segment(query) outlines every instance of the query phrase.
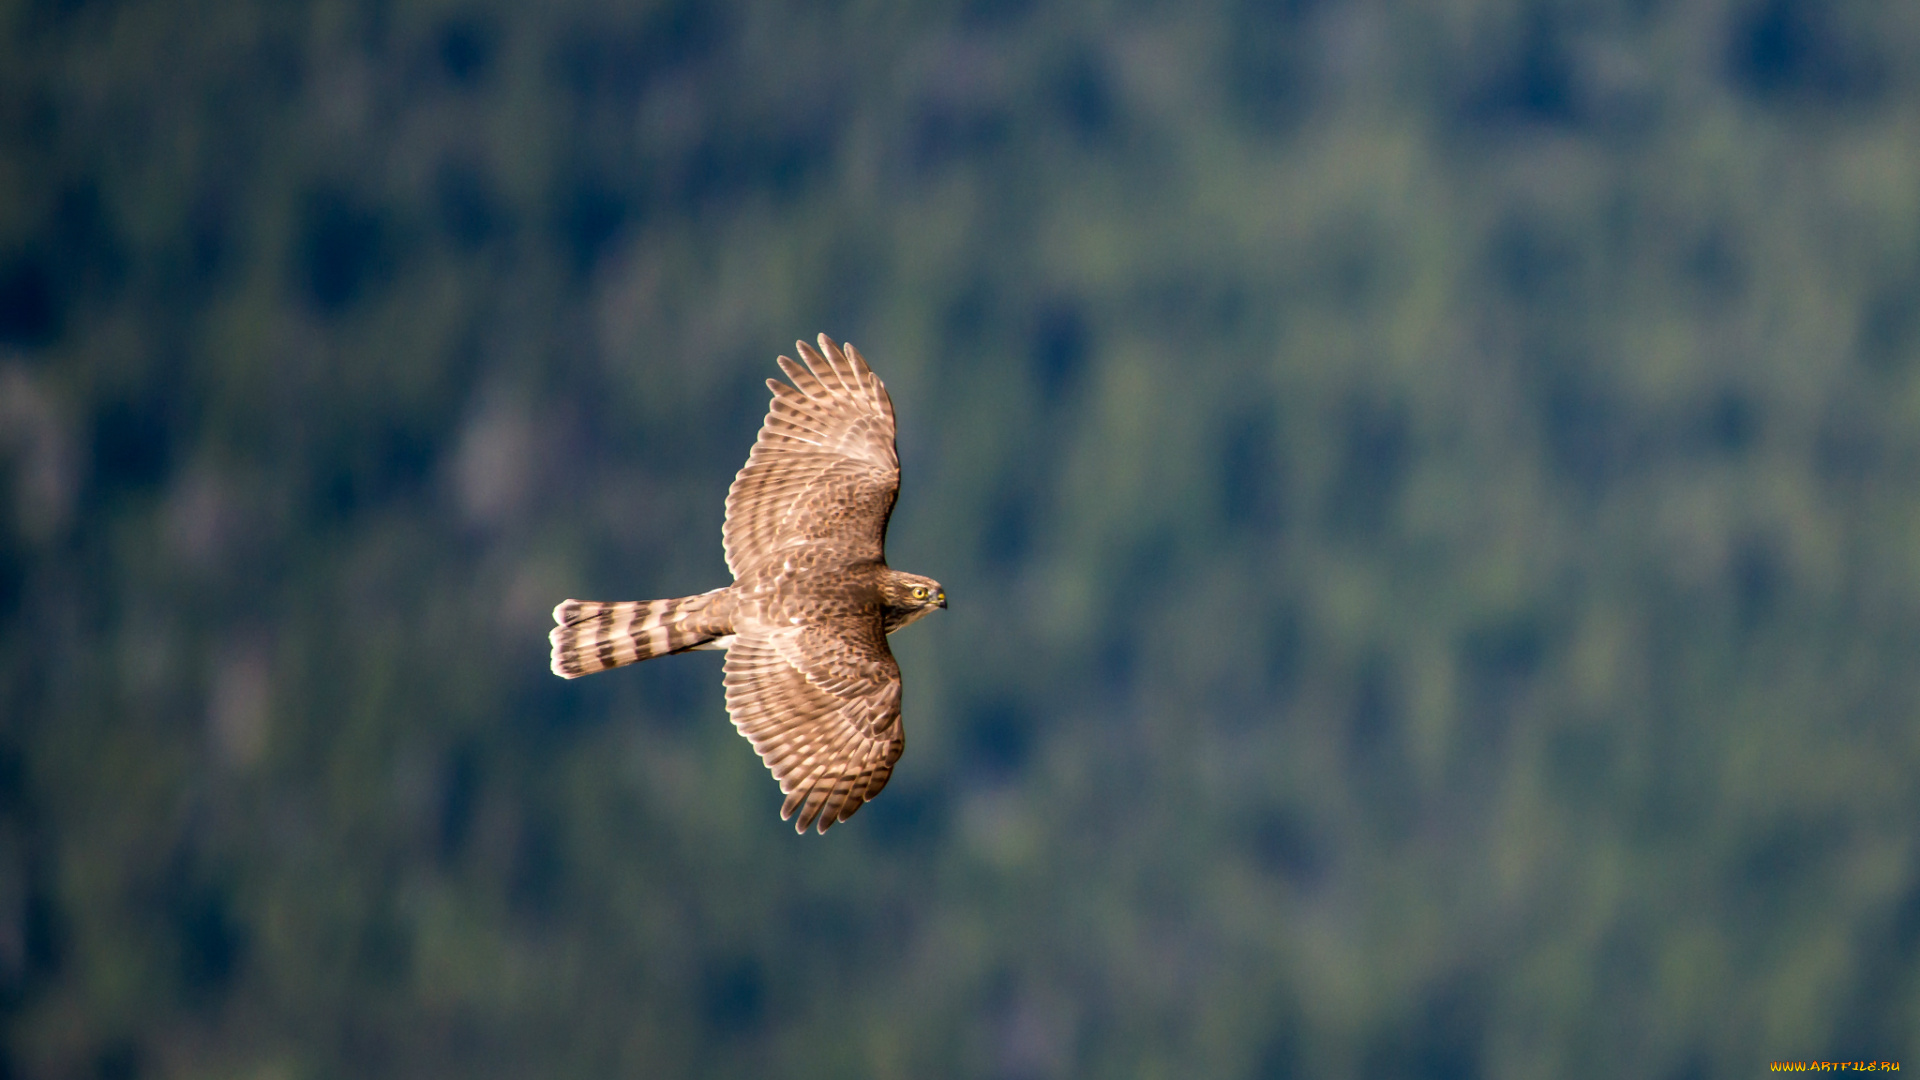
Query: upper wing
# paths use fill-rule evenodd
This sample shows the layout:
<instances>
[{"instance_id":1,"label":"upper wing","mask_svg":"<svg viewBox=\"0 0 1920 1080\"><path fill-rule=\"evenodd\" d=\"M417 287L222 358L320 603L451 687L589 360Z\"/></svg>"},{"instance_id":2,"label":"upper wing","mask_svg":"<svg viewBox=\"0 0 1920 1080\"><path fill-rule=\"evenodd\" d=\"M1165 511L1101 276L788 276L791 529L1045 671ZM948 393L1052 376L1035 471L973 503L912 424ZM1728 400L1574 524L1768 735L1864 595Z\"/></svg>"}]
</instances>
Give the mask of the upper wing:
<instances>
[{"instance_id":1,"label":"upper wing","mask_svg":"<svg viewBox=\"0 0 1920 1080\"><path fill-rule=\"evenodd\" d=\"M782 808L783 820L798 812L797 832L816 824L822 834L834 823L845 821L883 788L905 746L900 716L900 672L877 626L865 632L850 626L803 625L737 639L727 653L724 678L727 706L735 727L748 738L787 796Z\"/></svg>"},{"instance_id":2,"label":"upper wing","mask_svg":"<svg viewBox=\"0 0 1920 1080\"><path fill-rule=\"evenodd\" d=\"M762 564L781 549L797 542L831 540L844 549L849 561L881 558L887 521L897 494L899 479L893 408L885 388L851 344L843 350L822 333L818 352L804 342L795 343L806 368L782 355L778 362L793 385L769 379L774 398L747 462L735 478L727 498L723 541L728 567L737 579Z\"/></svg>"}]
</instances>

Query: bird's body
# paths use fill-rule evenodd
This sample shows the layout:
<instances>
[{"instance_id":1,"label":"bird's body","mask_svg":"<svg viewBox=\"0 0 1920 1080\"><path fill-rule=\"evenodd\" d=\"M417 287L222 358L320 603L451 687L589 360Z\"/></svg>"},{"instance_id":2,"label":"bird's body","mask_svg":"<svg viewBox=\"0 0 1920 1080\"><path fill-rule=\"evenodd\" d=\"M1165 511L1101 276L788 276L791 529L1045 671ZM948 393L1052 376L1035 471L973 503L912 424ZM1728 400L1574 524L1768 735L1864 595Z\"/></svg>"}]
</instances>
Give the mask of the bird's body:
<instances>
[{"instance_id":1,"label":"bird's body","mask_svg":"<svg viewBox=\"0 0 1920 1080\"><path fill-rule=\"evenodd\" d=\"M724 649L727 710L788 794L781 816L799 815L797 830L843 822L883 787L905 745L900 720L900 674L885 637L947 602L938 582L887 567L883 539L899 483L892 402L857 350L820 335L820 350L796 343L806 368L783 356L778 361L794 385L767 380L775 395L753 451L730 489L723 540L734 584L678 599L612 603L565 601L554 609L552 671L569 679L669 653L700 649Z\"/></svg>"}]
</instances>

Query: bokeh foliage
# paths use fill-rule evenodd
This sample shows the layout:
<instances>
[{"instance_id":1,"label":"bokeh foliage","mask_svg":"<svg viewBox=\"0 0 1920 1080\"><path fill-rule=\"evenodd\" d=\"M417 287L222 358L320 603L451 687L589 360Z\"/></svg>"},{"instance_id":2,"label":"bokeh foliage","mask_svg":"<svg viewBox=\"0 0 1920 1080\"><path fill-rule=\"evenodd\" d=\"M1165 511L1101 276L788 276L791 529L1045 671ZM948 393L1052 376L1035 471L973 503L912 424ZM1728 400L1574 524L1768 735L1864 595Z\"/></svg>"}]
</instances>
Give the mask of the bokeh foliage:
<instances>
[{"instance_id":1,"label":"bokeh foliage","mask_svg":"<svg viewBox=\"0 0 1920 1080\"><path fill-rule=\"evenodd\" d=\"M1920 541L1920 7L1811 0L1122 3L781 4L16 0L0 14L0 1078L584 1076L1739 1076L1778 1058L1920 1060ZM756 428L774 352L820 329L859 343L894 392L906 475L892 561L945 582L955 607L894 640L907 680L908 754L883 797L829 837L794 837L764 771L723 719L716 658L693 655L565 685L545 671L546 612L557 599L674 596L721 584L720 504Z\"/></svg>"}]
</instances>

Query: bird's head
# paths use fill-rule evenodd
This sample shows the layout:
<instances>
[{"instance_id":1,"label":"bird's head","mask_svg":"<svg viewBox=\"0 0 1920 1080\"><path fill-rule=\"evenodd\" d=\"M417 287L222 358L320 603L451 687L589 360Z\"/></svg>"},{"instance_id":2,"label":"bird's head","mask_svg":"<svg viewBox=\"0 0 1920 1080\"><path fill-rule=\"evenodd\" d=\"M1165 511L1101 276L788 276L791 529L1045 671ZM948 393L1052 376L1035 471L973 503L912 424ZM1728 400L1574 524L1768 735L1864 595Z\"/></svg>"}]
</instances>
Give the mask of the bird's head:
<instances>
[{"instance_id":1,"label":"bird's head","mask_svg":"<svg viewBox=\"0 0 1920 1080\"><path fill-rule=\"evenodd\" d=\"M937 581L924 576L895 571L891 573L884 589L886 603L889 610L888 627L889 633L922 617L937 608L942 610L948 606L945 591Z\"/></svg>"}]
</instances>

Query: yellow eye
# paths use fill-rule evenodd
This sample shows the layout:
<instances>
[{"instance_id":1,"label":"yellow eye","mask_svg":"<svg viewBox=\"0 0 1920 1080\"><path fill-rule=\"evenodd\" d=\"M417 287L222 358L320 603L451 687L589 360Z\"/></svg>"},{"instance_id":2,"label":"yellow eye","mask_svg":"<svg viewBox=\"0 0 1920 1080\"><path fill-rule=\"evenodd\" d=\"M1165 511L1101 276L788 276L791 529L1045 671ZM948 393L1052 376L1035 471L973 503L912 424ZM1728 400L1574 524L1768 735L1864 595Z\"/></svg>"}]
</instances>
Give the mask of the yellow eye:
<instances>
[{"instance_id":1,"label":"yellow eye","mask_svg":"<svg viewBox=\"0 0 1920 1080\"><path fill-rule=\"evenodd\" d=\"M928 594L928 590L922 586L914 586L911 591L914 599L919 600L925 600Z\"/></svg>"}]
</instances>

